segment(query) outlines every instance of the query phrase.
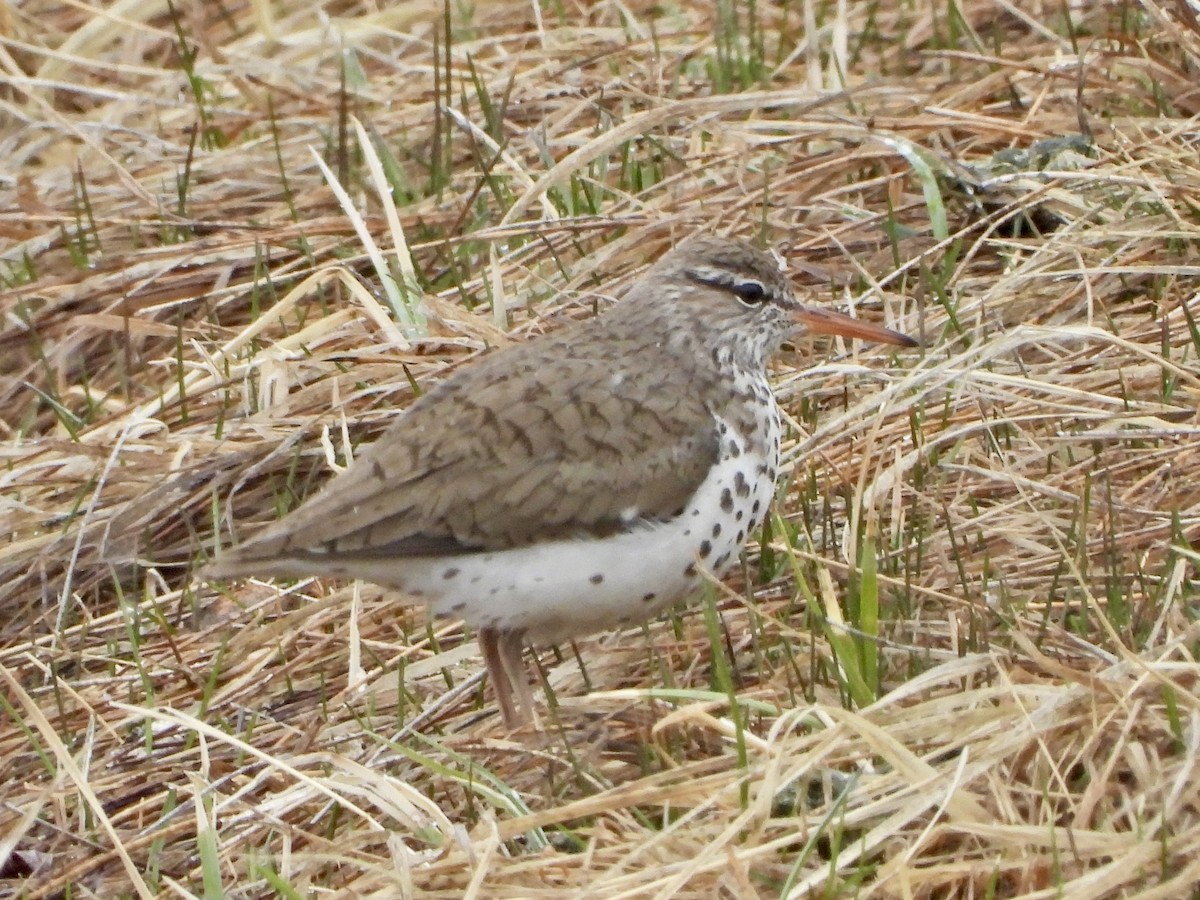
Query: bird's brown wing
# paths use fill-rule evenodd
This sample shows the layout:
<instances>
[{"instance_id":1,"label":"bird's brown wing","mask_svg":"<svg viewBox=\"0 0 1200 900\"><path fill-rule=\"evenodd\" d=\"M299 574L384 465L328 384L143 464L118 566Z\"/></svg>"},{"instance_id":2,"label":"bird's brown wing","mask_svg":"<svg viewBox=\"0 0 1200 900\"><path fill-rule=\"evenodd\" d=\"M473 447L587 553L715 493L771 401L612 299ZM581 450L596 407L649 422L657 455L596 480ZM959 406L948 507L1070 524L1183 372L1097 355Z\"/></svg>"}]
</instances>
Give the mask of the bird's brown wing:
<instances>
[{"instance_id":1,"label":"bird's brown wing","mask_svg":"<svg viewBox=\"0 0 1200 900\"><path fill-rule=\"evenodd\" d=\"M649 372L639 369L636 397L627 362L599 354L570 358L552 350L553 341L505 350L479 362L422 398L324 490L264 533L221 557L208 573L214 577L270 571L269 561L312 554L328 561L384 556L413 556L499 550L577 534L605 535L629 526L634 519L664 519L680 512L717 457L718 437L712 413L699 398L701 385L671 359Z\"/></svg>"}]
</instances>

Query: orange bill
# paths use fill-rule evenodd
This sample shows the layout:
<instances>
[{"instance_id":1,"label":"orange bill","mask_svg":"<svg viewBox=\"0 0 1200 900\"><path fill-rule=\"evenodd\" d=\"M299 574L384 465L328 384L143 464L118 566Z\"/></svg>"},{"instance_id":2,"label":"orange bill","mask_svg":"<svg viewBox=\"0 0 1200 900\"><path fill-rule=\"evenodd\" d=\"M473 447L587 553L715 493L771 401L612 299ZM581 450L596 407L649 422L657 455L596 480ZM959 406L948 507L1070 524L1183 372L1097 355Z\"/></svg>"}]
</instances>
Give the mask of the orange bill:
<instances>
[{"instance_id":1,"label":"orange bill","mask_svg":"<svg viewBox=\"0 0 1200 900\"><path fill-rule=\"evenodd\" d=\"M809 333L838 335L882 343L912 347L918 346L919 342L908 336L884 327L861 321L840 313L825 309L805 306L800 308L793 313L793 319Z\"/></svg>"}]
</instances>

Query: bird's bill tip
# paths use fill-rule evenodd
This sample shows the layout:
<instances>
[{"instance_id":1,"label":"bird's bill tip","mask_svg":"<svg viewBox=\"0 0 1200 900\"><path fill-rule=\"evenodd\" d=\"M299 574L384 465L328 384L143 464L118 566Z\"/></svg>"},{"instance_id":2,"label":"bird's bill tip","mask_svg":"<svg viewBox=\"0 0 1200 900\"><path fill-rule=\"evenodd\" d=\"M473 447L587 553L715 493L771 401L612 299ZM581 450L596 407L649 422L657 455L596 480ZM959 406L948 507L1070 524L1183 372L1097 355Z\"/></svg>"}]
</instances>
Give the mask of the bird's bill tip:
<instances>
[{"instance_id":1,"label":"bird's bill tip","mask_svg":"<svg viewBox=\"0 0 1200 900\"><path fill-rule=\"evenodd\" d=\"M902 333L880 326L858 320L846 315L825 309L805 306L794 312L795 321L809 333L838 335L881 343L910 347L920 346L918 341Z\"/></svg>"}]
</instances>

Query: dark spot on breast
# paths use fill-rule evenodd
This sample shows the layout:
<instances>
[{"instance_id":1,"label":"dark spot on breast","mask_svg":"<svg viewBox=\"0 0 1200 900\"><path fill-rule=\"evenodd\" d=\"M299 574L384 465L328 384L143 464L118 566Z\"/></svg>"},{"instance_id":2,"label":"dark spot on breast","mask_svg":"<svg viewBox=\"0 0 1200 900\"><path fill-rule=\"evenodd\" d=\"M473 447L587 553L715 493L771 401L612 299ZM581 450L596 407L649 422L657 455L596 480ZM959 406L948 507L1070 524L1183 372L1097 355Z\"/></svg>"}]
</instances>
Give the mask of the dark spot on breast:
<instances>
[{"instance_id":1,"label":"dark spot on breast","mask_svg":"<svg viewBox=\"0 0 1200 900\"><path fill-rule=\"evenodd\" d=\"M445 570L442 577L446 580L454 579L460 572L460 568L452 567Z\"/></svg>"},{"instance_id":2,"label":"dark spot on breast","mask_svg":"<svg viewBox=\"0 0 1200 900\"><path fill-rule=\"evenodd\" d=\"M474 585L479 583L482 579L482 575L478 575L471 578L470 583Z\"/></svg>"},{"instance_id":3,"label":"dark spot on breast","mask_svg":"<svg viewBox=\"0 0 1200 900\"><path fill-rule=\"evenodd\" d=\"M759 499L755 499L751 509L751 513L757 515L761 508L761 502Z\"/></svg>"},{"instance_id":4,"label":"dark spot on breast","mask_svg":"<svg viewBox=\"0 0 1200 900\"><path fill-rule=\"evenodd\" d=\"M657 598L657 594L653 592L649 592L644 594L642 598L642 603L651 603Z\"/></svg>"},{"instance_id":5,"label":"dark spot on breast","mask_svg":"<svg viewBox=\"0 0 1200 900\"><path fill-rule=\"evenodd\" d=\"M722 527L720 523L716 523L713 527L712 532L712 536L715 540L721 533Z\"/></svg>"},{"instance_id":6,"label":"dark spot on breast","mask_svg":"<svg viewBox=\"0 0 1200 900\"><path fill-rule=\"evenodd\" d=\"M739 530L737 536L736 541L739 546L744 540L746 534L744 530Z\"/></svg>"},{"instance_id":7,"label":"dark spot on breast","mask_svg":"<svg viewBox=\"0 0 1200 900\"><path fill-rule=\"evenodd\" d=\"M599 573L593 575L588 579L594 585L598 585L604 582L604 575Z\"/></svg>"},{"instance_id":8,"label":"dark spot on breast","mask_svg":"<svg viewBox=\"0 0 1200 900\"><path fill-rule=\"evenodd\" d=\"M698 507L692 511L691 516L695 517L700 515L700 511Z\"/></svg>"},{"instance_id":9,"label":"dark spot on breast","mask_svg":"<svg viewBox=\"0 0 1200 900\"><path fill-rule=\"evenodd\" d=\"M730 552L726 552L719 557L715 562L714 567L719 570L723 568L729 560L730 556Z\"/></svg>"},{"instance_id":10,"label":"dark spot on breast","mask_svg":"<svg viewBox=\"0 0 1200 900\"><path fill-rule=\"evenodd\" d=\"M461 601L453 604L450 608L452 612L456 613L460 613L465 609L467 605L465 601Z\"/></svg>"},{"instance_id":11,"label":"dark spot on breast","mask_svg":"<svg viewBox=\"0 0 1200 900\"><path fill-rule=\"evenodd\" d=\"M720 501L720 507L723 512L729 513L733 511L733 502L732 493L729 488L723 488Z\"/></svg>"},{"instance_id":12,"label":"dark spot on breast","mask_svg":"<svg viewBox=\"0 0 1200 900\"><path fill-rule=\"evenodd\" d=\"M381 481L386 480L386 473L380 462L377 460L372 460L372 473L375 478Z\"/></svg>"},{"instance_id":13,"label":"dark spot on breast","mask_svg":"<svg viewBox=\"0 0 1200 900\"><path fill-rule=\"evenodd\" d=\"M750 487L744 473L740 470L735 475L734 484L735 491L738 497L744 498L749 496L750 492Z\"/></svg>"},{"instance_id":14,"label":"dark spot on breast","mask_svg":"<svg viewBox=\"0 0 1200 900\"><path fill-rule=\"evenodd\" d=\"M736 441L730 440L727 445L727 455L731 458L738 458L741 454L741 449Z\"/></svg>"},{"instance_id":15,"label":"dark spot on breast","mask_svg":"<svg viewBox=\"0 0 1200 900\"><path fill-rule=\"evenodd\" d=\"M768 471L767 476L770 482L774 483L777 477L777 470L772 466Z\"/></svg>"},{"instance_id":16,"label":"dark spot on breast","mask_svg":"<svg viewBox=\"0 0 1200 900\"><path fill-rule=\"evenodd\" d=\"M684 515L685 509L684 507L681 507L672 514L671 518L678 518Z\"/></svg>"},{"instance_id":17,"label":"dark spot on breast","mask_svg":"<svg viewBox=\"0 0 1200 900\"><path fill-rule=\"evenodd\" d=\"M700 544L699 554L701 558L707 558L712 550L712 545L710 541L704 540Z\"/></svg>"},{"instance_id":18,"label":"dark spot on breast","mask_svg":"<svg viewBox=\"0 0 1200 900\"><path fill-rule=\"evenodd\" d=\"M743 519L744 515L744 511L739 509L736 514L735 520L739 522Z\"/></svg>"},{"instance_id":19,"label":"dark spot on breast","mask_svg":"<svg viewBox=\"0 0 1200 900\"><path fill-rule=\"evenodd\" d=\"M727 434L728 428L724 422L719 422L718 429L719 435L723 436Z\"/></svg>"},{"instance_id":20,"label":"dark spot on breast","mask_svg":"<svg viewBox=\"0 0 1200 900\"><path fill-rule=\"evenodd\" d=\"M697 567L695 563L689 563L683 573L686 578L694 578L697 574Z\"/></svg>"}]
</instances>

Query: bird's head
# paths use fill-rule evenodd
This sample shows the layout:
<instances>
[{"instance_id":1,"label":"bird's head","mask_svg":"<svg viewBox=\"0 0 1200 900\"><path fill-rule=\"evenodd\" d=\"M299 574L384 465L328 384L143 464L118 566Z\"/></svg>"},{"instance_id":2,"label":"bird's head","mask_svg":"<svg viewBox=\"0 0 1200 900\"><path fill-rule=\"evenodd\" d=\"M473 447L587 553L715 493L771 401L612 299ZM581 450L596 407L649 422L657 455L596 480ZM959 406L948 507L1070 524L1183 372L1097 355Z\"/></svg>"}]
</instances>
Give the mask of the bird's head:
<instances>
[{"instance_id":1,"label":"bird's head","mask_svg":"<svg viewBox=\"0 0 1200 900\"><path fill-rule=\"evenodd\" d=\"M681 320L697 323L699 333L712 336L746 364L763 365L785 340L801 334L830 334L901 346L917 346L917 342L904 334L823 308L798 302L780 258L739 240L700 234L690 238L665 255L649 270L642 284L652 284L658 300L680 305Z\"/></svg>"}]
</instances>

